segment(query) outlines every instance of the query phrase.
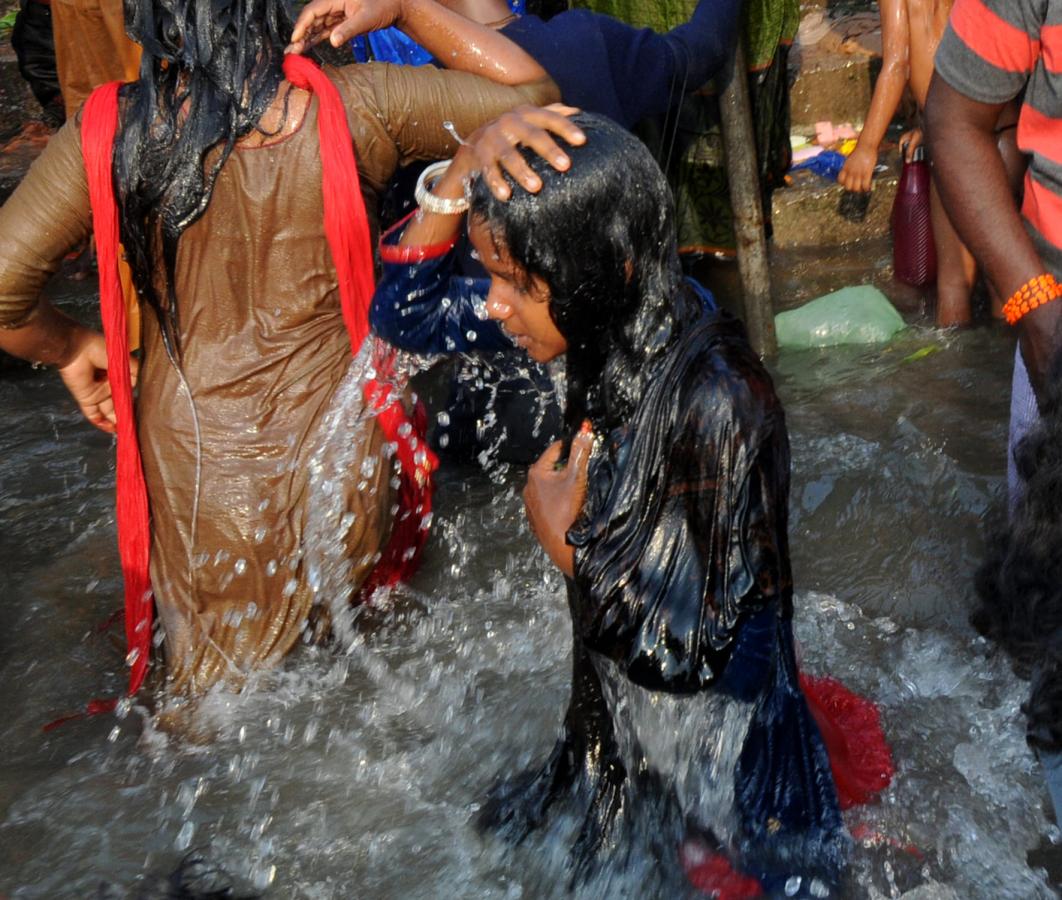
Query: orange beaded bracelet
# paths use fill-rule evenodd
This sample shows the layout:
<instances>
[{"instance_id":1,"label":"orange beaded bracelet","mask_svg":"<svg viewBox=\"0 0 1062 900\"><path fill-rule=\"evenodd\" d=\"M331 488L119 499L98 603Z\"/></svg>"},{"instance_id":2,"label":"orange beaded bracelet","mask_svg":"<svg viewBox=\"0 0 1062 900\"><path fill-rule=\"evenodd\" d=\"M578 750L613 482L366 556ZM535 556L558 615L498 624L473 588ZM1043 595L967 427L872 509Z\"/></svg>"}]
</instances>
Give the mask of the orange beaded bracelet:
<instances>
[{"instance_id":1,"label":"orange beaded bracelet","mask_svg":"<svg viewBox=\"0 0 1062 900\"><path fill-rule=\"evenodd\" d=\"M1062 295L1062 288L1051 274L1044 273L1031 279L1019 288L1006 302L1003 307L1003 313L1009 325L1014 325L1025 315L1034 309L1051 301Z\"/></svg>"}]
</instances>

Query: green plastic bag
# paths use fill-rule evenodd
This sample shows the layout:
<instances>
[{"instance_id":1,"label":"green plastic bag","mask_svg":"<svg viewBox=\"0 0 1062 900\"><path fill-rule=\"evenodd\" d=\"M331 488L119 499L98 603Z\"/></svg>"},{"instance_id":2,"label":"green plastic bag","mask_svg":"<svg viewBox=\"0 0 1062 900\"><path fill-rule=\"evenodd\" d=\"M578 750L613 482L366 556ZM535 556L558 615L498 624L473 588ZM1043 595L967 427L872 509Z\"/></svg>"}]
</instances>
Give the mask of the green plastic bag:
<instances>
[{"instance_id":1,"label":"green plastic bag","mask_svg":"<svg viewBox=\"0 0 1062 900\"><path fill-rule=\"evenodd\" d=\"M870 285L848 287L815 299L796 309L777 314L775 318L778 346L787 348L802 349L847 344L865 344L885 342L906 326L903 319L882 292Z\"/></svg>"}]
</instances>

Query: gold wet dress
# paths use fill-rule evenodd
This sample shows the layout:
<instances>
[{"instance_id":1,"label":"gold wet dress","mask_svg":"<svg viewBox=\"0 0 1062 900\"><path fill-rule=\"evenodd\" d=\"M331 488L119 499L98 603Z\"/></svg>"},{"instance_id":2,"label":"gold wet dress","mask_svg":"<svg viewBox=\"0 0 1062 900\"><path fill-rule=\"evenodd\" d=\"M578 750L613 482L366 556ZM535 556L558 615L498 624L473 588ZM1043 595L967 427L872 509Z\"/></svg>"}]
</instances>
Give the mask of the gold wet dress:
<instances>
[{"instance_id":1,"label":"gold wet dress","mask_svg":"<svg viewBox=\"0 0 1062 900\"><path fill-rule=\"evenodd\" d=\"M316 101L311 98L301 124L291 133L259 147L234 150L220 174L207 212L181 236L176 268L180 337L179 367L168 358L153 314L141 316L143 357L138 389L138 425L152 521L151 578L165 641L168 680L175 691L197 694L222 679L239 682L247 671L276 663L298 641L314 603L301 558L307 518L309 471L315 432L352 357L341 313L336 275L324 231ZM378 197L400 162L452 156L456 146L440 123L449 118L464 135L517 103L545 103L557 98L551 82L517 88L500 86L463 73L368 64L327 70L345 101L370 222L374 225ZM70 248L89 233L89 204L77 123L75 119L61 129L0 213L0 327L16 327L29 321L44 283ZM355 517L348 543L356 583L364 579L391 527L390 467L377 464L369 476L352 472L348 504ZM380 453L382 438L372 420L362 438L365 455Z\"/></svg>"}]
</instances>

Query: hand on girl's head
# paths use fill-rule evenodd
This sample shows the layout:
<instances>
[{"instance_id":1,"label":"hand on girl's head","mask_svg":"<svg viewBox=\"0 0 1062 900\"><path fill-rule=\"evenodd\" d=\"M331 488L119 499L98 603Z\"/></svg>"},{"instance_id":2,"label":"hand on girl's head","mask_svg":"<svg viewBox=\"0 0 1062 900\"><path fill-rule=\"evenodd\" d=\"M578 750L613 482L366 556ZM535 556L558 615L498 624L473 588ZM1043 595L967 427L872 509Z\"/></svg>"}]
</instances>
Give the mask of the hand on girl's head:
<instances>
[{"instance_id":1,"label":"hand on girl's head","mask_svg":"<svg viewBox=\"0 0 1062 900\"><path fill-rule=\"evenodd\" d=\"M530 148L559 171L566 171L572 162L551 135L557 135L573 147L585 143L585 135L579 127L569 119L578 109L560 104L554 104L548 107L518 107L480 129L471 140L478 167L493 194L500 200L508 200L512 190L503 175L503 170L530 193L535 193L542 188L541 180L528 164L517 148L521 146Z\"/></svg>"}]
</instances>

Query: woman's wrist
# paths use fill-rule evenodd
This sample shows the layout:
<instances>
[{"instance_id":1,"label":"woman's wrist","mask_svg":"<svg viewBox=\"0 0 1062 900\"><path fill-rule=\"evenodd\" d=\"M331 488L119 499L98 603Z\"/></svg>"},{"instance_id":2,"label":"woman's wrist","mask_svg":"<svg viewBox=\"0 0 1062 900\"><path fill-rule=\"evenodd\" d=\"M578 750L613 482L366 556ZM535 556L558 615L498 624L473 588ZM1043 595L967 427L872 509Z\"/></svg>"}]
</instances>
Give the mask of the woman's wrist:
<instances>
[{"instance_id":1,"label":"woman's wrist","mask_svg":"<svg viewBox=\"0 0 1062 900\"><path fill-rule=\"evenodd\" d=\"M465 198L468 184L473 176L475 164L475 157L469 144L461 145L446 170L432 187L432 193L441 198L448 199Z\"/></svg>"},{"instance_id":2,"label":"woman's wrist","mask_svg":"<svg viewBox=\"0 0 1062 900\"><path fill-rule=\"evenodd\" d=\"M60 370L69 365L79 354L83 348L88 338L95 333L75 320L71 319L63 314L59 314L64 321L64 328L62 338L62 348L60 353L51 365Z\"/></svg>"},{"instance_id":3,"label":"woman's wrist","mask_svg":"<svg viewBox=\"0 0 1062 900\"><path fill-rule=\"evenodd\" d=\"M82 333L89 332L80 323L54 308L43 299L31 319L21 327L0 331L0 348L14 356L34 363L60 368L69 364L76 356L82 342Z\"/></svg>"}]
</instances>

